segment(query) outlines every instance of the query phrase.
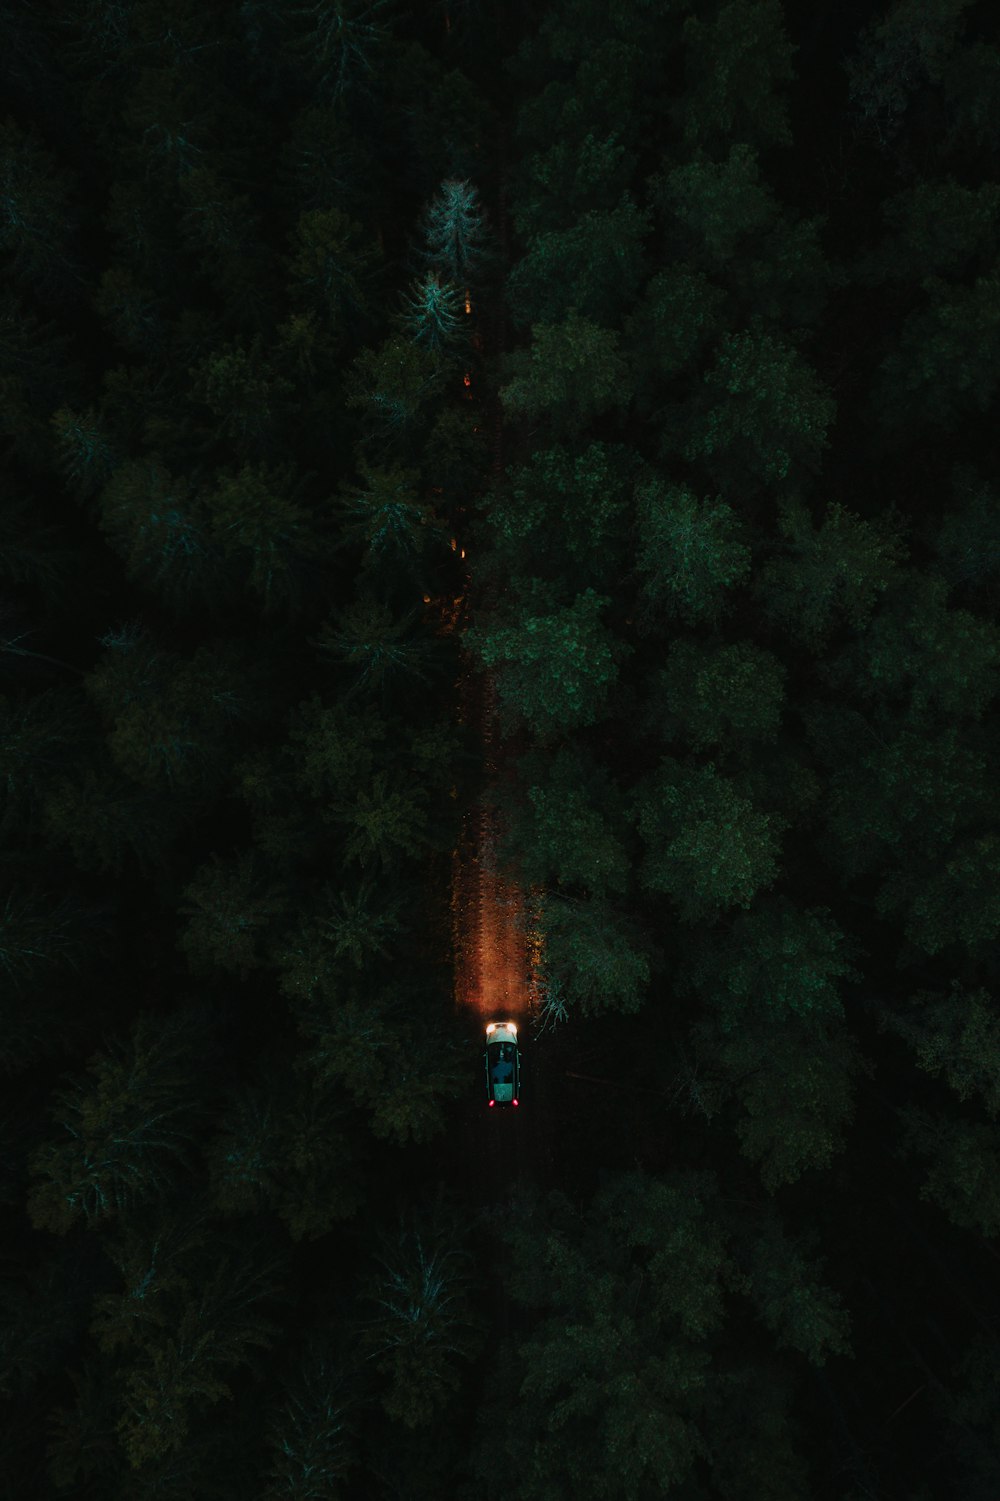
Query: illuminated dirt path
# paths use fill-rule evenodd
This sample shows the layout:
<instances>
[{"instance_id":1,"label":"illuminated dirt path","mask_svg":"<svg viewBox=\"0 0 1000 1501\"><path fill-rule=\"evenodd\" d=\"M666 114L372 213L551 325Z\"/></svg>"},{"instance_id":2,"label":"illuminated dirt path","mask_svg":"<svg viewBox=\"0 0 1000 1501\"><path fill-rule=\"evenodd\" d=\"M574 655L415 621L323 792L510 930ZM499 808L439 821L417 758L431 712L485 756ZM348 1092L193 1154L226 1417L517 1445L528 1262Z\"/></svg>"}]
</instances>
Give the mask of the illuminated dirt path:
<instances>
[{"instance_id":1,"label":"illuminated dirt path","mask_svg":"<svg viewBox=\"0 0 1000 1501\"><path fill-rule=\"evenodd\" d=\"M482 739L487 784L479 801L464 818L461 840L454 856L452 894L455 1004L461 1009L476 1011L484 1030L487 1021L511 1019L522 1029L529 1019L534 988L529 913L530 904L514 873L501 868L497 853L499 815L490 795L501 770L497 763L495 690L489 678L469 676L463 683L468 721L478 726Z\"/></svg>"}]
</instances>

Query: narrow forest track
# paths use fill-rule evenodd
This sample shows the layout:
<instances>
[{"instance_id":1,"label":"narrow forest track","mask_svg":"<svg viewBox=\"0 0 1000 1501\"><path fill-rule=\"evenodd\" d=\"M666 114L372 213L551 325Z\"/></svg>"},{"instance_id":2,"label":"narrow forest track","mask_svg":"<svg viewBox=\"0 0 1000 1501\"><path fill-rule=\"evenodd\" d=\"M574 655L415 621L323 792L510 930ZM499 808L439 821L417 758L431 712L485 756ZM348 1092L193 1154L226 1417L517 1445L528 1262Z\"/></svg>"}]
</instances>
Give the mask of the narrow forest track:
<instances>
[{"instance_id":1,"label":"narrow forest track","mask_svg":"<svg viewBox=\"0 0 1000 1501\"><path fill-rule=\"evenodd\" d=\"M501 735L496 681L465 654L459 682L460 716L482 747L482 779L479 794L465 816L453 862L452 897L455 1008L474 1023L480 1043L485 1046L485 1027L489 1021L510 1020L517 1024L522 1055L522 1102L517 1110L490 1111L486 1107L485 1079L481 1079L474 1103L475 1117L466 1136L470 1172L484 1178L487 1206L516 1195L518 1185L533 1177L537 1129L534 1062L528 1033L536 990L535 959L538 949L531 932L533 903L516 871L504 864L500 787L513 781L516 758L522 748L517 738ZM501 270L487 331L487 354L496 378L509 331L502 284L509 264L509 234L506 202L508 121L500 117L497 136L497 174L492 216L501 256ZM504 429L498 377L491 384L489 417L492 453L490 486L477 503L483 508L496 503L504 480ZM496 587L476 586L474 557L468 574L465 617L474 621L480 613L489 614L498 604ZM509 1314L505 1291L501 1298L504 1328L508 1326ZM505 1283L502 1267L498 1265L501 1286Z\"/></svg>"}]
</instances>

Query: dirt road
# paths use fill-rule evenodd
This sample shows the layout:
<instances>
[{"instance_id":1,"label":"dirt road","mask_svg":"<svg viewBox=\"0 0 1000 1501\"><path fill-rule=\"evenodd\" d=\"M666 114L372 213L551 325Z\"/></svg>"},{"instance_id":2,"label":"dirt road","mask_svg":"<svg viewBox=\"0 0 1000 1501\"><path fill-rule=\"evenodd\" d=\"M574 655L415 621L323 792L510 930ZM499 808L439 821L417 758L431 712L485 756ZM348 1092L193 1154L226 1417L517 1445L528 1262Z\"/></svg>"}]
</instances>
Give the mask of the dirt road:
<instances>
[{"instance_id":1,"label":"dirt road","mask_svg":"<svg viewBox=\"0 0 1000 1501\"><path fill-rule=\"evenodd\" d=\"M485 756L486 787L481 798L465 817L461 841L453 859L452 907L454 928L455 1000L459 1009L476 1011L483 1026L490 1020L514 1020L520 1027L528 1021L533 991L532 953L529 935L529 901L513 873L502 869L498 856L499 814L490 796L498 771L496 760L496 714L494 688L488 679L470 677L466 684L468 717L480 727Z\"/></svg>"}]
</instances>

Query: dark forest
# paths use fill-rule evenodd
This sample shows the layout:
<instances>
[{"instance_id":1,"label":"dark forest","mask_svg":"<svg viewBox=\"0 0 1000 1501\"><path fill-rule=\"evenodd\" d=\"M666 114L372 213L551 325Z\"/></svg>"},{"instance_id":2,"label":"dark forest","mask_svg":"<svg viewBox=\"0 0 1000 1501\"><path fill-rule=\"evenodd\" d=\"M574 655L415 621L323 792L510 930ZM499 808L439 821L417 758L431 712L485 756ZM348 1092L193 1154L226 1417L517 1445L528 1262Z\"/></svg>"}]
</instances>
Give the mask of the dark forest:
<instances>
[{"instance_id":1,"label":"dark forest","mask_svg":"<svg viewBox=\"0 0 1000 1501\"><path fill-rule=\"evenodd\" d=\"M0 1498L55 1501L997 1501L1000 1473L1000 10L978 0L5 0L0 23ZM483 1023L518 1017L523 1097L516 1111L487 1109Z\"/></svg>"}]
</instances>

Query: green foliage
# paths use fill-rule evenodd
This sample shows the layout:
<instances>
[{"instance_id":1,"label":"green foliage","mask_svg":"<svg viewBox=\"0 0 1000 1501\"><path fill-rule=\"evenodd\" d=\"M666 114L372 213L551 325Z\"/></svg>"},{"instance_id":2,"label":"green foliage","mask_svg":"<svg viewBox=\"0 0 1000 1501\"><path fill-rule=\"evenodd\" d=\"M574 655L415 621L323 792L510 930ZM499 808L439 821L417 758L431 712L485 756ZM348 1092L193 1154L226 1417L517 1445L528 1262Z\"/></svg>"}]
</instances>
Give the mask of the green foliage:
<instances>
[{"instance_id":1,"label":"green foliage","mask_svg":"<svg viewBox=\"0 0 1000 1501\"><path fill-rule=\"evenodd\" d=\"M925 306L907 315L896 349L883 360L873 394L873 403L885 423L914 433L926 422L952 431L961 419L973 412L985 412L991 407L1000 379L996 369L1000 347L1000 278L993 269L975 279L971 287L955 286L930 275L922 283L927 299Z\"/></svg>"},{"instance_id":2,"label":"green foliage","mask_svg":"<svg viewBox=\"0 0 1000 1501\"><path fill-rule=\"evenodd\" d=\"M880 1028L887 1028L907 1041L921 1070L944 1079L963 1102L977 1095L992 1118L1000 1117L1000 1015L993 994L983 987L971 989L952 978L948 992L920 990L911 996L908 1011L901 1016L882 1006L878 1010Z\"/></svg>"},{"instance_id":3,"label":"green foliage","mask_svg":"<svg viewBox=\"0 0 1000 1501\"><path fill-rule=\"evenodd\" d=\"M724 644L680 638L670 644L666 666L654 678L652 707L647 710L648 718L664 738L680 737L696 752L715 746L732 747L739 755L750 742L773 743L777 736L785 701L785 669L774 655L746 641Z\"/></svg>"},{"instance_id":4,"label":"green foliage","mask_svg":"<svg viewBox=\"0 0 1000 1501\"><path fill-rule=\"evenodd\" d=\"M839 1018L844 1015L837 982L862 978L851 962L858 946L843 933L828 908L800 908L786 896L764 896L750 912L738 914L724 935L714 931L692 946L684 961L684 979L718 1008L726 1030L752 1027L762 1012L806 1018Z\"/></svg>"},{"instance_id":5,"label":"green foliage","mask_svg":"<svg viewBox=\"0 0 1000 1501\"><path fill-rule=\"evenodd\" d=\"M954 1118L939 1111L929 1112L913 1106L897 1107L903 1152L923 1158L927 1175L920 1192L921 1199L937 1204L952 1223L961 1229L977 1231L990 1239L1000 1234L1000 1157L995 1124Z\"/></svg>"},{"instance_id":6,"label":"green foliage","mask_svg":"<svg viewBox=\"0 0 1000 1501\"><path fill-rule=\"evenodd\" d=\"M327 1234L334 1225L356 1214L363 1197L362 1182L347 1119L351 1107L342 1094L311 1075L293 1074L283 1058L272 1061L251 1084L238 1085L229 1092L216 1122L216 1130L205 1149L212 1204L228 1216L256 1215L270 1209L283 1221L293 1241L312 1241Z\"/></svg>"},{"instance_id":7,"label":"green foliage","mask_svg":"<svg viewBox=\"0 0 1000 1501\"><path fill-rule=\"evenodd\" d=\"M325 801L335 796L344 796L369 785L377 757L388 733L388 723L372 705L348 704L341 701L326 703L315 691L292 712L289 739L296 759L295 782L314 798Z\"/></svg>"},{"instance_id":8,"label":"green foliage","mask_svg":"<svg viewBox=\"0 0 1000 1501\"><path fill-rule=\"evenodd\" d=\"M373 866L389 867L397 863L403 855L418 856L425 851L428 843L427 828L428 823L426 790L404 774L380 770L375 772L369 785L361 789L351 798L337 798L331 805L331 813L345 828L344 852L348 860L357 860L364 869Z\"/></svg>"},{"instance_id":9,"label":"green foliage","mask_svg":"<svg viewBox=\"0 0 1000 1501\"><path fill-rule=\"evenodd\" d=\"M71 355L69 335L52 321L44 322L12 292L6 289L0 291L0 451L34 473L50 470L53 442L50 413L64 407L72 398L76 362Z\"/></svg>"},{"instance_id":10,"label":"green foliage","mask_svg":"<svg viewBox=\"0 0 1000 1501\"><path fill-rule=\"evenodd\" d=\"M461 502L471 493L483 489L490 459L487 434L465 402L454 405L442 405L425 439L422 468L427 487L440 490L444 498L440 503L442 508Z\"/></svg>"},{"instance_id":11,"label":"green foliage","mask_svg":"<svg viewBox=\"0 0 1000 1501\"><path fill-rule=\"evenodd\" d=\"M577 439L583 427L601 413L626 407L632 398L627 365L621 352L619 332L602 327L572 308L561 323L536 323L532 329L533 341L530 350L516 350L505 358L506 381L500 394L507 415L515 420L540 417L551 424L555 432Z\"/></svg>"},{"instance_id":12,"label":"green foliage","mask_svg":"<svg viewBox=\"0 0 1000 1501\"><path fill-rule=\"evenodd\" d=\"M78 760L93 734L85 701L81 701L78 689L59 686L15 698L0 693L0 827L9 835L18 827L30 826L33 813L43 800L55 776ZM0 653L5 648L0 638Z\"/></svg>"},{"instance_id":13,"label":"green foliage","mask_svg":"<svg viewBox=\"0 0 1000 1501\"><path fill-rule=\"evenodd\" d=\"M157 455L139 459L128 459L119 464L96 498L99 528L124 563L128 578L152 589L179 613L202 606L231 592L231 572L226 568L221 543L215 534L208 502L188 476L174 475Z\"/></svg>"},{"instance_id":14,"label":"green foliage","mask_svg":"<svg viewBox=\"0 0 1000 1501\"><path fill-rule=\"evenodd\" d=\"M540 142L541 149L523 159L516 166L515 216L522 238L559 229L562 225L579 219L588 211L610 211L621 202L625 188L634 171L635 155L624 147L616 130L598 137L590 130L580 142L564 139Z\"/></svg>"},{"instance_id":15,"label":"green foliage","mask_svg":"<svg viewBox=\"0 0 1000 1501\"><path fill-rule=\"evenodd\" d=\"M837 406L820 379L785 338L764 332L759 319L751 318L751 327L736 333L723 333L714 365L704 375L705 392L693 398L685 425L693 434L682 447L688 462L703 461L711 474L722 482L747 470L766 483L784 479L795 466L817 471Z\"/></svg>"},{"instance_id":16,"label":"green foliage","mask_svg":"<svg viewBox=\"0 0 1000 1501\"><path fill-rule=\"evenodd\" d=\"M726 293L703 272L684 262L676 262L651 278L637 307L624 320L631 353L638 362L645 379L637 382L637 400L646 404L645 383L649 380L668 379L680 374L700 360L707 346L718 338L722 331Z\"/></svg>"},{"instance_id":17,"label":"green foliage","mask_svg":"<svg viewBox=\"0 0 1000 1501\"><path fill-rule=\"evenodd\" d=\"M987 270L1000 247L1000 185L985 182L976 188L963 187L950 176L943 180L920 181L886 199L880 212L889 233L881 246L859 259L856 275L866 283L899 282L909 286L924 284L926 277L966 278L971 270Z\"/></svg>"},{"instance_id":18,"label":"green foliage","mask_svg":"<svg viewBox=\"0 0 1000 1501\"><path fill-rule=\"evenodd\" d=\"M767 617L815 653L839 623L846 622L855 633L867 626L884 593L902 577L900 567L906 556L902 520L890 511L868 522L837 502L827 501L817 526L803 500L790 494L779 501L778 530L781 541L775 544L775 554L762 563L755 577L752 591Z\"/></svg>"},{"instance_id":19,"label":"green foliage","mask_svg":"<svg viewBox=\"0 0 1000 1501\"><path fill-rule=\"evenodd\" d=\"M108 755L98 767L86 766L75 774L55 776L45 790L42 816L47 841L57 846L69 846L76 864L85 871L121 875L132 860L141 876L148 877L163 864L172 841L188 821L193 811L185 798L166 799L161 791L139 787L118 770Z\"/></svg>"},{"instance_id":20,"label":"green foliage","mask_svg":"<svg viewBox=\"0 0 1000 1501\"><path fill-rule=\"evenodd\" d=\"M0 1283L0 1395L5 1401L30 1392L60 1367L63 1353L79 1332L78 1310L72 1280L72 1261L64 1256L40 1259L24 1269L23 1279L12 1275L14 1268L6 1269Z\"/></svg>"},{"instance_id":21,"label":"green foliage","mask_svg":"<svg viewBox=\"0 0 1000 1501\"><path fill-rule=\"evenodd\" d=\"M122 1412L116 1430L131 1469L138 1470L183 1447L196 1414L233 1394L227 1378L242 1366L257 1366L254 1350L273 1346L277 1329L273 1319L261 1312L259 1305L277 1292L276 1277L280 1267L279 1257L266 1257L263 1246L245 1243L239 1250L227 1248L204 1261L169 1301L168 1333L142 1345L124 1370Z\"/></svg>"},{"instance_id":22,"label":"green foliage","mask_svg":"<svg viewBox=\"0 0 1000 1501\"><path fill-rule=\"evenodd\" d=\"M297 309L318 313L327 327L338 334L351 325L367 308L368 295L367 287L377 261L377 253L368 241L362 228L338 207L303 211L297 219L292 235L292 248L287 260L290 294Z\"/></svg>"},{"instance_id":23,"label":"green foliage","mask_svg":"<svg viewBox=\"0 0 1000 1501\"><path fill-rule=\"evenodd\" d=\"M143 787L196 794L217 788L225 781L238 727L261 717L261 704L254 697L256 671L245 661L243 650L227 641L201 644L187 663L174 653L158 650L142 626L130 623L102 637L104 653L84 684L106 719L110 752L123 772Z\"/></svg>"},{"instance_id":24,"label":"green foliage","mask_svg":"<svg viewBox=\"0 0 1000 1501\"><path fill-rule=\"evenodd\" d=\"M477 189L468 179L446 179L425 208L420 223L420 258L431 270L460 288L476 289L491 265L491 248Z\"/></svg>"},{"instance_id":25,"label":"green foliage","mask_svg":"<svg viewBox=\"0 0 1000 1501\"><path fill-rule=\"evenodd\" d=\"M622 445L590 444L578 452L562 444L534 451L528 464L508 469L507 482L499 491L487 517L492 546L515 568L529 555L534 568L545 562L558 576L573 576L577 570L591 578L604 574L623 557L629 504L628 484L633 465L631 453ZM564 525L568 514L573 523Z\"/></svg>"},{"instance_id":26,"label":"green foliage","mask_svg":"<svg viewBox=\"0 0 1000 1501\"><path fill-rule=\"evenodd\" d=\"M88 1359L81 1369L69 1369L67 1374L75 1392L75 1400L72 1406L61 1405L51 1410L46 1458L47 1473L59 1490L66 1490L116 1467L117 1453L114 1394L108 1377L107 1364Z\"/></svg>"},{"instance_id":27,"label":"green foliage","mask_svg":"<svg viewBox=\"0 0 1000 1501\"><path fill-rule=\"evenodd\" d=\"M348 407L361 410L366 419L366 441L399 443L412 433L428 403L440 391L442 370L439 353L421 347L408 338L394 336L385 340L376 348L363 349L351 366L350 381L344 400Z\"/></svg>"},{"instance_id":28,"label":"green foliage","mask_svg":"<svg viewBox=\"0 0 1000 1501\"><path fill-rule=\"evenodd\" d=\"M163 1194L187 1165L203 1111L199 1093L206 1041L204 1024L196 1012L182 1010L160 1018L140 1011L126 1041L111 1043L88 1062L86 1075L55 1095L50 1114L62 1133L58 1140L43 1143L32 1156L31 1169L35 1181L28 1198L28 1210L33 1226L63 1235L81 1218L90 1223L117 1217Z\"/></svg>"},{"instance_id":29,"label":"green foliage","mask_svg":"<svg viewBox=\"0 0 1000 1501\"><path fill-rule=\"evenodd\" d=\"M387 724L372 707L339 703L325 706L316 694L296 712L291 735L291 744L303 746L295 779L325 804L320 816L343 830L345 858L359 861L362 866L391 866L406 855L420 855L433 840L433 832L428 827L429 779L414 777L412 761L391 758L379 748L389 732Z\"/></svg>"},{"instance_id":30,"label":"green foliage","mask_svg":"<svg viewBox=\"0 0 1000 1501\"><path fill-rule=\"evenodd\" d=\"M845 1132L854 1115L854 1081L861 1071L871 1076L875 1066L865 1059L852 1035L839 1022L823 1023L786 1013L781 1018L758 1005L751 1023L728 1031L714 1020L699 1021L692 1031L701 1057L708 1061L712 1075L721 1077L725 1093L735 1097L742 1109L734 1125L744 1155L756 1165L763 1185L771 1194L783 1185L797 1182L806 1171L827 1168L844 1146Z\"/></svg>"},{"instance_id":31,"label":"green foliage","mask_svg":"<svg viewBox=\"0 0 1000 1501\"><path fill-rule=\"evenodd\" d=\"M792 145L786 102L777 94L777 87L798 77L791 60L796 48L786 34L780 0L730 0L717 6L709 20L690 15L683 26L686 89L672 111L687 142L710 146L736 138L755 146Z\"/></svg>"},{"instance_id":32,"label":"green foliage","mask_svg":"<svg viewBox=\"0 0 1000 1501\"><path fill-rule=\"evenodd\" d=\"M331 544L302 494L306 482L291 460L278 465L248 464L219 472L216 485L206 498L212 535L227 559L233 560L247 590L266 616L297 607L309 596L308 583L330 562Z\"/></svg>"},{"instance_id":33,"label":"green foliage","mask_svg":"<svg viewBox=\"0 0 1000 1501\"><path fill-rule=\"evenodd\" d=\"M703 766L687 766L673 757L663 757L659 772L641 783L635 794L635 814L644 845L641 880L647 890L672 896L681 920L688 924L712 920L734 906L748 908L758 892L772 885L778 876L779 832L784 819L758 810L733 780L719 774L713 761Z\"/></svg>"},{"instance_id":34,"label":"green foliage","mask_svg":"<svg viewBox=\"0 0 1000 1501\"><path fill-rule=\"evenodd\" d=\"M192 378L192 393L207 406L215 419L216 430L234 441L241 451L254 454L273 436L279 413L285 408L294 389L293 383L276 372L263 350L261 336L255 335L248 349L240 343L229 343L207 354L189 373Z\"/></svg>"},{"instance_id":35,"label":"green foliage","mask_svg":"<svg viewBox=\"0 0 1000 1501\"><path fill-rule=\"evenodd\" d=\"M403 299L401 320L408 336L416 343L434 351L445 351L463 340L462 319L464 304L459 288L452 282L441 280L437 271L427 271L422 278L414 279Z\"/></svg>"},{"instance_id":36,"label":"green foliage","mask_svg":"<svg viewBox=\"0 0 1000 1501\"><path fill-rule=\"evenodd\" d=\"M179 912L189 920L177 941L195 974L210 974L219 970L245 977L263 963L260 947L269 925L288 910L287 897L278 885L268 881L252 848L225 860L216 854L201 866L183 892Z\"/></svg>"},{"instance_id":37,"label":"green foliage","mask_svg":"<svg viewBox=\"0 0 1000 1501\"><path fill-rule=\"evenodd\" d=\"M420 497L418 472L409 468L372 466L362 456L357 465L362 483L348 482L342 487L339 508L343 521L344 540L363 544L372 565L382 565L414 560L428 547L443 544L444 532L430 504Z\"/></svg>"},{"instance_id":38,"label":"green foliage","mask_svg":"<svg viewBox=\"0 0 1000 1501\"><path fill-rule=\"evenodd\" d=\"M0 526L0 580L8 587L28 591L37 596L50 612L66 602L78 581L74 574L82 554L69 544L68 537L60 524L49 525L39 511L36 497L18 493L11 484L4 495ZM0 633L0 651L14 650L12 639L5 630L10 617L7 606L0 604L0 620L4 628Z\"/></svg>"},{"instance_id":39,"label":"green foliage","mask_svg":"<svg viewBox=\"0 0 1000 1501\"><path fill-rule=\"evenodd\" d=\"M269 1425L271 1464L268 1488L262 1493L267 1501L319 1501L336 1495L339 1485L346 1480L354 1463L356 1398L350 1387L348 1372L317 1341L300 1363L284 1377L282 1386L283 1404L272 1412Z\"/></svg>"},{"instance_id":40,"label":"green foliage","mask_svg":"<svg viewBox=\"0 0 1000 1501\"><path fill-rule=\"evenodd\" d=\"M374 1136L400 1144L429 1141L444 1130L444 1105L465 1093L470 1065L466 1050L455 1041L451 1024L436 1018L426 996L399 982L394 989L374 988L369 980L362 991L355 985L341 985L334 999L329 993L296 1002L299 1029L309 1044L300 1064L333 1090L344 1091L369 1113ZM305 976L300 963L290 976L293 985ZM414 1016L423 1018L415 1028Z\"/></svg>"},{"instance_id":41,"label":"green foliage","mask_svg":"<svg viewBox=\"0 0 1000 1501\"><path fill-rule=\"evenodd\" d=\"M513 838L524 880L531 886L548 884L554 879L558 885L581 885L598 896L623 894L628 881L628 861L620 830L616 830L609 779L591 761L573 748L563 747L542 765L526 785L523 812Z\"/></svg>"},{"instance_id":42,"label":"green foliage","mask_svg":"<svg viewBox=\"0 0 1000 1501\"><path fill-rule=\"evenodd\" d=\"M437 663L433 642L419 629L415 610L398 619L387 603L366 590L354 597L337 616L325 625L318 636L309 639L309 643L321 652L353 669L357 686L365 692L382 693L393 687L398 693L408 684L427 683Z\"/></svg>"},{"instance_id":43,"label":"green foliage","mask_svg":"<svg viewBox=\"0 0 1000 1501\"><path fill-rule=\"evenodd\" d=\"M990 832L978 836L973 832L958 840L944 861L923 873L925 879L914 882L910 872L905 873L904 880L911 893L905 929L906 937L926 953L935 954L952 945L983 955L987 954L1000 936L1000 835ZM877 904L881 914L895 904L895 893L891 887L879 895Z\"/></svg>"},{"instance_id":44,"label":"green foliage","mask_svg":"<svg viewBox=\"0 0 1000 1501\"><path fill-rule=\"evenodd\" d=\"M585 1015L596 1015L606 1010L637 1011L645 1000L651 972L648 947L629 918L600 897L585 901L562 894L546 897L540 921L544 940L541 965L543 987L550 998L559 998L557 1010L564 1014L567 1008L577 1009Z\"/></svg>"},{"instance_id":45,"label":"green foliage","mask_svg":"<svg viewBox=\"0 0 1000 1501\"><path fill-rule=\"evenodd\" d=\"M7 891L0 906L0 970L8 997L23 997L40 990L65 968L79 969L91 948L92 940L88 942L85 911L73 897L16 886Z\"/></svg>"},{"instance_id":46,"label":"green foliage","mask_svg":"<svg viewBox=\"0 0 1000 1501\"><path fill-rule=\"evenodd\" d=\"M528 614L516 626L488 623L467 632L467 643L487 668L496 668L500 699L511 714L526 721L538 739L550 739L562 732L598 722L606 711L607 699L617 679L619 659L630 650L601 623L600 615L610 601L588 588L567 606L547 614Z\"/></svg>"},{"instance_id":47,"label":"green foliage","mask_svg":"<svg viewBox=\"0 0 1000 1501\"><path fill-rule=\"evenodd\" d=\"M747 545L745 524L731 506L720 497L699 499L688 487L667 484L655 475L639 485L636 492L638 531L636 561L648 620L660 615L679 616L689 624L717 621L727 607L727 591L746 580L750 572L750 550Z\"/></svg>"},{"instance_id":48,"label":"green foliage","mask_svg":"<svg viewBox=\"0 0 1000 1501\"><path fill-rule=\"evenodd\" d=\"M627 195L611 210L588 210L568 229L555 229L533 236L507 281L507 295L516 320L522 324L563 319L573 310L605 328L618 326L632 302L635 287L643 281L645 269L644 239L649 231L649 216Z\"/></svg>"},{"instance_id":49,"label":"green foliage","mask_svg":"<svg viewBox=\"0 0 1000 1501\"><path fill-rule=\"evenodd\" d=\"M69 246L75 234L77 214L69 181L33 130L23 130L10 115L0 125L0 253L4 254L8 274L43 294L64 292L68 283L78 278Z\"/></svg>"},{"instance_id":50,"label":"green foliage","mask_svg":"<svg viewBox=\"0 0 1000 1501\"><path fill-rule=\"evenodd\" d=\"M335 103L370 90L377 60L387 45L389 36L383 15L393 0L304 0L288 7L292 16L303 21L303 29L290 43L294 55L302 58L307 75L312 75L320 100Z\"/></svg>"},{"instance_id":51,"label":"green foliage","mask_svg":"<svg viewBox=\"0 0 1000 1501\"><path fill-rule=\"evenodd\" d=\"M439 1204L428 1211L401 1221L395 1230L383 1235L364 1297L365 1308L371 1312L361 1325L361 1345L367 1359L389 1380L381 1399L387 1413L411 1429L428 1423L449 1400L461 1382L460 1368L479 1352L482 1326L469 1301L472 1264L458 1215Z\"/></svg>"},{"instance_id":52,"label":"green foliage","mask_svg":"<svg viewBox=\"0 0 1000 1501\"><path fill-rule=\"evenodd\" d=\"M763 1322L775 1338L778 1348L790 1348L804 1354L813 1365L823 1366L829 1354L854 1355L850 1343L851 1318L842 1305L842 1297L819 1281L819 1267L804 1255L798 1243L790 1239L777 1220L772 1218L755 1238L750 1259L749 1294Z\"/></svg>"},{"instance_id":53,"label":"green foliage","mask_svg":"<svg viewBox=\"0 0 1000 1501\"><path fill-rule=\"evenodd\" d=\"M506 1217L504 1235L513 1249L513 1278L519 1301L539 1310L539 1319L517 1350L517 1396L476 1464L481 1474L496 1473L496 1432L511 1431L511 1463L517 1456L520 1493L529 1501L567 1494L596 1500L613 1494L629 1501L681 1487L707 1449L699 1422L708 1386L711 1340L722 1322L722 1290L735 1274L710 1206L717 1188L710 1174L676 1171L659 1180L638 1172L612 1178L585 1211L577 1214L561 1194L551 1193L545 1203Z\"/></svg>"},{"instance_id":54,"label":"green foliage","mask_svg":"<svg viewBox=\"0 0 1000 1501\"><path fill-rule=\"evenodd\" d=\"M930 859L936 866L956 832L983 822L990 804L990 792L985 774L988 761L987 742L971 727L951 723L942 728L919 719L900 724L883 724L878 731L859 713L814 703L803 710L809 741L828 768L822 811L829 849L849 879L888 863L911 868L916 860ZM919 868L918 884L922 884L923 867Z\"/></svg>"},{"instance_id":55,"label":"green foliage","mask_svg":"<svg viewBox=\"0 0 1000 1501\"><path fill-rule=\"evenodd\" d=\"M944 143L946 149L983 148L989 152L995 151L1000 143L997 102L1000 92L1000 48L980 37L954 49L946 59L942 71L942 92L945 104L947 127Z\"/></svg>"},{"instance_id":56,"label":"green foliage","mask_svg":"<svg viewBox=\"0 0 1000 1501\"><path fill-rule=\"evenodd\" d=\"M940 82L961 25L962 12L969 8L973 0L898 0L879 19L869 21L862 30L856 52L845 61L851 105L858 125L885 146L897 136L912 96L928 83Z\"/></svg>"},{"instance_id":57,"label":"green foliage","mask_svg":"<svg viewBox=\"0 0 1000 1501\"><path fill-rule=\"evenodd\" d=\"M902 703L913 720L935 712L967 721L979 719L1000 691L1000 626L966 610L947 607L948 585L940 577L911 568L891 576L879 608L863 633L856 637L823 674L829 682L880 704Z\"/></svg>"},{"instance_id":58,"label":"green foliage","mask_svg":"<svg viewBox=\"0 0 1000 1501\"><path fill-rule=\"evenodd\" d=\"M952 473L949 502L933 534L933 546L939 571L954 589L976 595L987 595L1000 584L1000 501L989 482L968 465L958 463Z\"/></svg>"},{"instance_id":59,"label":"green foliage","mask_svg":"<svg viewBox=\"0 0 1000 1501\"><path fill-rule=\"evenodd\" d=\"M92 407L81 413L62 406L51 416L51 425L56 441L58 467L79 499L88 500L99 491L110 477L120 460L103 416L97 408Z\"/></svg>"},{"instance_id":60,"label":"green foliage","mask_svg":"<svg viewBox=\"0 0 1000 1501\"><path fill-rule=\"evenodd\" d=\"M708 269L724 268L742 241L775 225L780 210L772 192L760 178L758 152L744 141L731 144L725 161L713 162L704 150L698 150L690 161L666 171L661 178L654 180L655 196L668 215L684 231L685 248L699 266L707 263Z\"/></svg>"},{"instance_id":61,"label":"green foliage","mask_svg":"<svg viewBox=\"0 0 1000 1501\"><path fill-rule=\"evenodd\" d=\"M142 277L126 265L113 265L103 271L91 300L95 311L106 324L114 338L126 349L142 355L151 356L162 352L167 339L166 312L163 296L146 283Z\"/></svg>"}]
</instances>

